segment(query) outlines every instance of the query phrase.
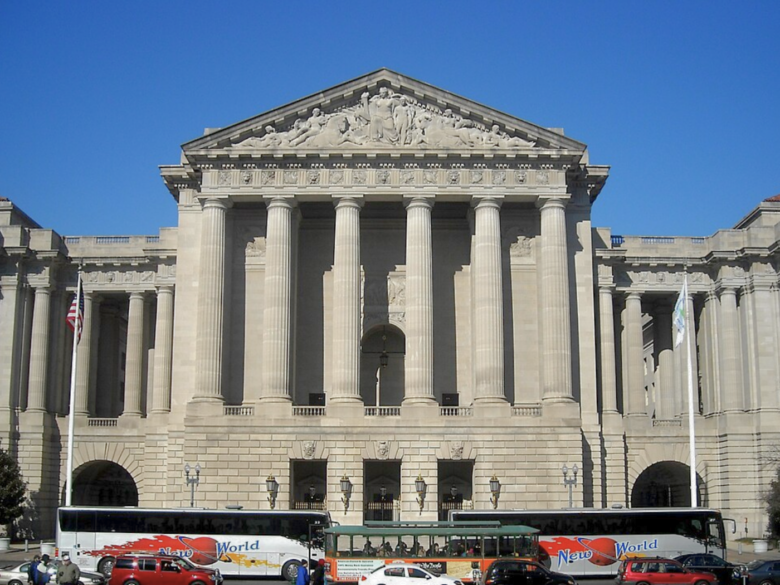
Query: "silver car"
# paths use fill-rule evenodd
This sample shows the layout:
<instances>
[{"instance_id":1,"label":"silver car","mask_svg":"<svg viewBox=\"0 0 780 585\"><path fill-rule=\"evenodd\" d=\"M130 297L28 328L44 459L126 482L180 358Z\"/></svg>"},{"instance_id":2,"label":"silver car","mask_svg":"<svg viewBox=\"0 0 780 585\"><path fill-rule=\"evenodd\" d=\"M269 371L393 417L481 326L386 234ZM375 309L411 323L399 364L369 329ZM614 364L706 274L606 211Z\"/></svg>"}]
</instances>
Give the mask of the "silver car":
<instances>
[{"instance_id":1,"label":"silver car","mask_svg":"<svg viewBox=\"0 0 780 585\"><path fill-rule=\"evenodd\" d=\"M5 566L0 569L0 585L27 585L28 581L28 571L32 561L26 561L20 564L14 564ZM85 571L81 571L81 576L79 581L79 585L106 585L106 579L102 574ZM53 585L56 583L56 574L60 561L49 562L48 569L50 576L49 584Z\"/></svg>"}]
</instances>

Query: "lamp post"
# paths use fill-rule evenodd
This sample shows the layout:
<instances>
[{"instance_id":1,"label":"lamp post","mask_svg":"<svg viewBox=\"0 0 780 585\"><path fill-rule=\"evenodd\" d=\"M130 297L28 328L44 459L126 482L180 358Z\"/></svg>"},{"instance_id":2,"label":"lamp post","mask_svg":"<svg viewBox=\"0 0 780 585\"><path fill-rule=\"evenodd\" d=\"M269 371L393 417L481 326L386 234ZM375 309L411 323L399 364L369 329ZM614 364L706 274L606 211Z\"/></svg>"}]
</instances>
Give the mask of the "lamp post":
<instances>
[{"instance_id":1,"label":"lamp post","mask_svg":"<svg viewBox=\"0 0 780 585\"><path fill-rule=\"evenodd\" d=\"M577 475L579 470L577 465L575 464L571 470L573 473L573 477L568 477L569 469L565 463L562 467L563 479L564 486L568 487L569 504L568 507L571 508L573 507L573 487L577 485Z\"/></svg>"},{"instance_id":2,"label":"lamp post","mask_svg":"<svg viewBox=\"0 0 780 585\"><path fill-rule=\"evenodd\" d=\"M417 502L420 508L420 515L424 507L426 492L427 494L427 485L421 474L417 474L419 475L415 481L415 488L418 495Z\"/></svg>"},{"instance_id":3,"label":"lamp post","mask_svg":"<svg viewBox=\"0 0 780 585\"><path fill-rule=\"evenodd\" d=\"M184 467L185 472L186 484L191 490L191 497L190 506L194 508L194 494L195 488L199 483L199 479L201 468L197 462L194 469L195 473L194 477L190 477L190 473L192 469L188 463Z\"/></svg>"},{"instance_id":4,"label":"lamp post","mask_svg":"<svg viewBox=\"0 0 780 585\"><path fill-rule=\"evenodd\" d=\"M342 501L344 505L345 515L348 509L350 501L352 488L352 484L349 478L344 474L340 481L340 487L342 494Z\"/></svg>"},{"instance_id":5,"label":"lamp post","mask_svg":"<svg viewBox=\"0 0 780 585\"><path fill-rule=\"evenodd\" d=\"M489 481L491 496L490 500L492 505L493 505L493 509L497 509L501 488L500 482L495 474L494 474Z\"/></svg>"},{"instance_id":6,"label":"lamp post","mask_svg":"<svg viewBox=\"0 0 780 585\"><path fill-rule=\"evenodd\" d=\"M276 500L278 495L279 485L273 474L272 474L267 477L266 482L266 486L268 494L268 500L270 504L271 510L275 509Z\"/></svg>"}]
</instances>

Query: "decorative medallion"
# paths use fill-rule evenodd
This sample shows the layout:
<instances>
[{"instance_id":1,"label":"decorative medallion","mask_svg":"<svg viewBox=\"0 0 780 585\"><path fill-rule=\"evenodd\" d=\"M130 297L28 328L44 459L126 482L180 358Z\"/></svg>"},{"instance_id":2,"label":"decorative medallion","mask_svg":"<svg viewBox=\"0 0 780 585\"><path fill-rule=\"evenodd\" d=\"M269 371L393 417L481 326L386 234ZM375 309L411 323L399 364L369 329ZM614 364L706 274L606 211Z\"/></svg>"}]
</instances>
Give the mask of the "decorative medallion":
<instances>
[{"instance_id":1,"label":"decorative medallion","mask_svg":"<svg viewBox=\"0 0 780 585\"><path fill-rule=\"evenodd\" d=\"M311 459L314 457L316 450L316 441L302 441L302 452L305 459Z\"/></svg>"}]
</instances>

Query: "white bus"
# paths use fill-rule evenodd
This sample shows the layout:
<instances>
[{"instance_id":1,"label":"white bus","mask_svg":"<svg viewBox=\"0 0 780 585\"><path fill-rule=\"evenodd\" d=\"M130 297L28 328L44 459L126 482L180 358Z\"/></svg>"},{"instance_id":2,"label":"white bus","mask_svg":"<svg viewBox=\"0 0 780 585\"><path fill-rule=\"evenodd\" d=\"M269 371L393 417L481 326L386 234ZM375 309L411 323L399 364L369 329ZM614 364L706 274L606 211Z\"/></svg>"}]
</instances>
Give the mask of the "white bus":
<instances>
[{"instance_id":1,"label":"white bus","mask_svg":"<svg viewBox=\"0 0 780 585\"><path fill-rule=\"evenodd\" d=\"M328 512L308 511L273 511L174 509L87 507L65 507L58 510L57 527L57 555L67 553L83 569L99 571L109 577L116 557L123 554L169 554L184 557L197 564L219 569L223 575L244 576L281 576L286 579L294 578L302 559L317 560L324 557L322 530L332 525Z\"/></svg>"},{"instance_id":2,"label":"white bus","mask_svg":"<svg viewBox=\"0 0 780 585\"><path fill-rule=\"evenodd\" d=\"M621 559L632 557L658 556L671 558L690 553L711 553L726 559L726 542L723 518L718 510L702 508L674 508L594 509L584 508L559 510L528 510L488 511L452 510L448 514L451 521L472 521L499 522L503 525L519 524L539 529L540 559L553 570L577 576L616 574Z\"/></svg>"}]
</instances>

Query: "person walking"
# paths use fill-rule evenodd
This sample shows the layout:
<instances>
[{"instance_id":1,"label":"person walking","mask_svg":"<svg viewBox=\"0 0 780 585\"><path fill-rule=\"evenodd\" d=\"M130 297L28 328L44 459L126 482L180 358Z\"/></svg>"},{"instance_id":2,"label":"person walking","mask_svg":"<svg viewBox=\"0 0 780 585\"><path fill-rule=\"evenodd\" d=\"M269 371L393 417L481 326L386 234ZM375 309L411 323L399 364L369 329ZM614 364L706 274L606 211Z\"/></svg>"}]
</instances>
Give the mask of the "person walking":
<instances>
[{"instance_id":1,"label":"person walking","mask_svg":"<svg viewBox=\"0 0 780 585\"><path fill-rule=\"evenodd\" d=\"M65 554L62 558L63 563L59 568L57 572L57 585L77 585L79 581L81 573L79 567L74 563L72 563L69 555Z\"/></svg>"},{"instance_id":2,"label":"person walking","mask_svg":"<svg viewBox=\"0 0 780 585\"><path fill-rule=\"evenodd\" d=\"M321 558L314 569L311 574L311 578L310 585L325 585L325 560Z\"/></svg>"},{"instance_id":3,"label":"person walking","mask_svg":"<svg viewBox=\"0 0 780 585\"><path fill-rule=\"evenodd\" d=\"M301 560L301 565L298 569L295 585L309 585L310 581L309 574L307 568L308 562L304 559Z\"/></svg>"},{"instance_id":4,"label":"person walking","mask_svg":"<svg viewBox=\"0 0 780 585\"><path fill-rule=\"evenodd\" d=\"M28 579L28 585L37 585L37 577L38 567L40 563L40 555L35 555L32 562L29 566L27 571Z\"/></svg>"}]
</instances>

